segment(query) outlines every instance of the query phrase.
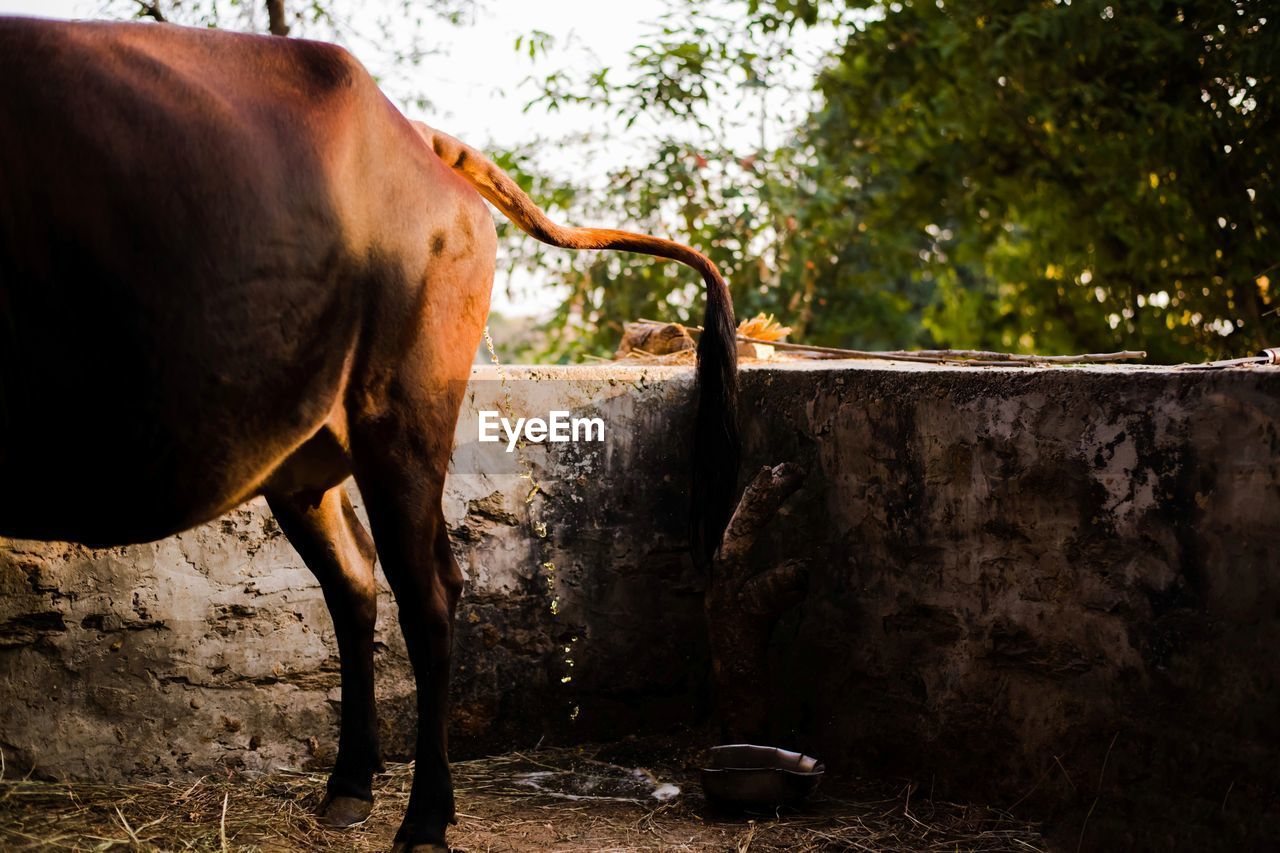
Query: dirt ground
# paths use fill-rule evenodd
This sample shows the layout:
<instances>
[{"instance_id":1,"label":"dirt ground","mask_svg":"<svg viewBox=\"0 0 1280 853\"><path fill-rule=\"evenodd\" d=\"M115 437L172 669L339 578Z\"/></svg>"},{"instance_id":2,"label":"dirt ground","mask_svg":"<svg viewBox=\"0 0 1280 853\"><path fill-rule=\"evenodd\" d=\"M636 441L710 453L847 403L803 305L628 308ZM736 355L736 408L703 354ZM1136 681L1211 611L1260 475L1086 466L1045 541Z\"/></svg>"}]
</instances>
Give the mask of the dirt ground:
<instances>
[{"instance_id":1,"label":"dirt ground","mask_svg":"<svg viewBox=\"0 0 1280 853\"><path fill-rule=\"evenodd\" d=\"M454 763L460 821L449 836L456 851L847 851L1032 851L1045 849L1038 827L990 807L940 802L908 783L827 780L805 807L752 816L717 814L703 798L697 780L698 754L664 755L648 768L635 767L616 747L533 750ZM324 789L324 775L288 771L253 777L230 774L167 784L100 785L26 780L0 781L0 849L8 851L387 851L408 795L412 765L393 765L375 781L375 811L364 825L343 831L320 828L310 816Z\"/></svg>"}]
</instances>

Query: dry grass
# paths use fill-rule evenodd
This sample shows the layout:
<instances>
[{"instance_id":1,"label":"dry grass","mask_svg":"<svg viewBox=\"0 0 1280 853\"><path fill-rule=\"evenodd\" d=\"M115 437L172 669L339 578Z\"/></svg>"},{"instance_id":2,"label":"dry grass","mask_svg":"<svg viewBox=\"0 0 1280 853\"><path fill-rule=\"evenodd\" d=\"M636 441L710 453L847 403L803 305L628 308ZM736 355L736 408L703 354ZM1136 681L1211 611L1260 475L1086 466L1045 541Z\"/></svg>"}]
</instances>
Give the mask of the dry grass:
<instances>
[{"instance_id":1,"label":"dry grass","mask_svg":"<svg viewBox=\"0 0 1280 853\"><path fill-rule=\"evenodd\" d=\"M861 784L826 786L805 809L752 818L715 815L702 799L689 761L648 774L597 761L592 750L545 749L454 763L460 821L450 835L456 849L470 851L684 851L970 851L1041 850L1044 846L1037 827L992 808L935 802L910 789ZM262 776L209 776L192 783L108 785L25 780L0 782L0 849L11 851L386 851L407 800L412 766L396 764L377 780L375 813L363 826L341 831L322 828L310 816L324 789L323 775L283 772ZM664 803L646 796L654 781L675 781L685 793Z\"/></svg>"},{"instance_id":2,"label":"dry grass","mask_svg":"<svg viewBox=\"0 0 1280 853\"><path fill-rule=\"evenodd\" d=\"M758 313L755 317L741 321L737 329L737 334L759 341L771 342L782 341L792 332L792 328L783 325L776 320L773 314Z\"/></svg>"}]
</instances>

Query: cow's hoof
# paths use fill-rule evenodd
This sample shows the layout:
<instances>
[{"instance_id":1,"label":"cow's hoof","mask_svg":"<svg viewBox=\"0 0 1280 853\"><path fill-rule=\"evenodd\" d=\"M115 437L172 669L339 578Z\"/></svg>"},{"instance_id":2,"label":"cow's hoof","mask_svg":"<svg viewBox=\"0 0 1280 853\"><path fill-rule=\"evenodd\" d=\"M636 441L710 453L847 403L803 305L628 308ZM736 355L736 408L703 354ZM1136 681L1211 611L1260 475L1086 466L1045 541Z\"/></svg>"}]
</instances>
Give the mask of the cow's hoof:
<instances>
[{"instance_id":1,"label":"cow's hoof","mask_svg":"<svg viewBox=\"0 0 1280 853\"><path fill-rule=\"evenodd\" d=\"M348 827L360 824L368 818L372 810L372 801L342 795L332 796L327 797L321 805L319 812L319 821L326 826L338 828Z\"/></svg>"},{"instance_id":2,"label":"cow's hoof","mask_svg":"<svg viewBox=\"0 0 1280 853\"><path fill-rule=\"evenodd\" d=\"M392 848L392 853L450 853L450 848L446 845L430 843L411 843L399 841L401 842L395 842Z\"/></svg>"}]
</instances>

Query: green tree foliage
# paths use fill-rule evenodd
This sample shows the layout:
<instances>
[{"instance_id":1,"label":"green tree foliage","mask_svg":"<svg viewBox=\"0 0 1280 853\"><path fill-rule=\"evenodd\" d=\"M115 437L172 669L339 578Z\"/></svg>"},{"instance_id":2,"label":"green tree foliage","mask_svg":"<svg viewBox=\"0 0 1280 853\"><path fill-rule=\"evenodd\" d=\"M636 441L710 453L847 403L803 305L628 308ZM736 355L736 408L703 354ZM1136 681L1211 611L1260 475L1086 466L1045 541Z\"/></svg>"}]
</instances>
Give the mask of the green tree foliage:
<instances>
[{"instance_id":1,"label":"green tree foliage","mask_svg":"<svg viewBox=\"0 0 1280 853\"><path fill-rule=\"evenodd\" d=\"M589 102L651 142L651 155L613 174L602 199L561 185L554 201L574 218L596 214L699 245L727 272L740 313L775 311L810 342L865 347L927 345L1055 352L1143 347L1162 362L1247 353L1280 337L1273 305L1280 280L1276 83L1280 3L1245 0L1166 2L1159 0L929 0L925 2L738 0L714 15L696 0L681 0L632 56L630 74L617 82L607 69L580 79L553 74L535 108ZM612 348L620 321L644 315L695 320L700 301L694 277L646 259L601 255L567 261L555 273L569 293L553 323L565 339L582 337L594 352ZM837 27L840 47L822 60L812 108L782 144L745 150L711 108L725 102L750 106L759 88L777 87L803 58L791 48L808 27Z\"/></svg>"}]
</instances>

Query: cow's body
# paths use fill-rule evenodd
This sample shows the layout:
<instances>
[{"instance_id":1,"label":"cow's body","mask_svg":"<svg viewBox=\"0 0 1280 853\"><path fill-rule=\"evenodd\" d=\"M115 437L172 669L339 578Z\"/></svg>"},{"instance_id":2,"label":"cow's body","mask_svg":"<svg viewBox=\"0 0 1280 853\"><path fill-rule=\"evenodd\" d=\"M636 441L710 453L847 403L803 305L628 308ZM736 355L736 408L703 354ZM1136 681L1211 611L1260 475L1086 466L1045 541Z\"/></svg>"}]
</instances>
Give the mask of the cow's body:
<instances>
[{"instance_id":1,"label":"cow's body","mask_svg":"<svg viewBox=\"0 0 1280 853\"><path fill-rule=\"evenodd\" d=\"M442 165L350 56L331 45L161 27L114 25L60 26L12 19L0 24L0 400L0 533L111 544L156 539L218 516L281 478L322 492L350 473L350 463L330 451L306 472L290 462L308 442L323 450L347 449L351 426L386 404L377 394L403 365L410 345L442 386L465 382L488 306L495 239L491 217L474 191Z\"/></svg>"},{"instance_id":2,"label":"cow's body","mask_svg":"<svg viewBox=\"0 0 1280 853\"><path fill-rule=\"evenodd\" d=\"M711 288L700 370L699 436L732 447L732 313L723 281L708 260L685 247L641 235L560 227L549 222L502 172L471 148L401 116L347 52L325 44L161 26L0 21L0 535L109 544L154 540L215 517L255 495L265 495L285 532L319 579L335 623L343 680L341 736L323 816L334 824L351 823L369 814L371 775L379 765L373 702L374 545L395 595L419 690L417 772L398 846L426 850L441 844L454 807L444 748L451 619L463 581L449 548L440 504L457 414L488 308L494 269L495 231L481 193L541 240L578 248L622 248L662 255L699 267ZM354 473L369 512L372 539L355 517L341 483Z\"/></svg>"}]
</instances>

